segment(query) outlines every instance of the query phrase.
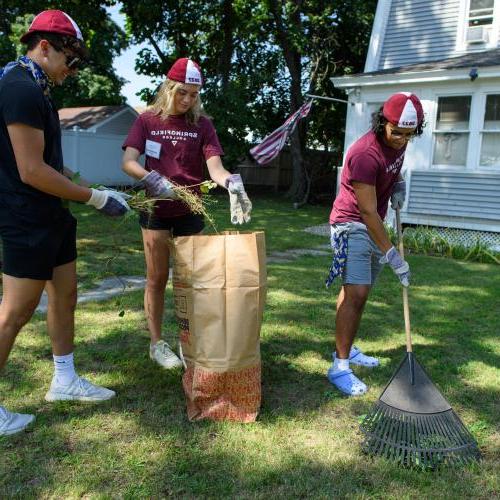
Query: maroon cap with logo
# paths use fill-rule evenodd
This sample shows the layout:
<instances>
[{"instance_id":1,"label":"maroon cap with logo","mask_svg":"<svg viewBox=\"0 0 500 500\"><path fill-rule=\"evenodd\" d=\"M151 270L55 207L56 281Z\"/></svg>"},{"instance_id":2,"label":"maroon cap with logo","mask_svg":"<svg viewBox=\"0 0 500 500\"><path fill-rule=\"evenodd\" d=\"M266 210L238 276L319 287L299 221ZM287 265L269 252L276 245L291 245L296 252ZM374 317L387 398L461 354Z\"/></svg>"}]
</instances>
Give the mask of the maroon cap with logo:
<instances>
[{"instance_id":1,"label":"maroon cap with logo","mask_svg":"<svg viewBox=\"0 0 500 500\"><path fill-rule=\"evenodd\" d=\"M422 105L419 99L415 94L404 92L393 94L384 104L383 109L383 116L391 123L402 128L414 128L423 122L424 115Z\"/></svg>"},{"instance_id":2,"label":"maroon cap with logo","mask_svg":"<svg viewBox=\"0 0 500 500\"><path fill-rule=\"evenodd\" d=\"M195 62L187 58L180 58L174 63L168 72L166 76L171 80L189 84L201 85L203 84L203 80L200 66Z\"/></svg>"},{"instance_id":3,"label":"maroon cap with logo","mask_svg":"<svg viewBox=\"0 0 500 500\"><path fill-rule=\"evenodd\" d=\"M49 32L73 37L83 42L83 38L80 29L74 20L66 13L60 10L47 10L40 13L35 17L28 30L20 39L21 42L25 42L27 37L34 32Z\"/></svg>"}]
</instances>

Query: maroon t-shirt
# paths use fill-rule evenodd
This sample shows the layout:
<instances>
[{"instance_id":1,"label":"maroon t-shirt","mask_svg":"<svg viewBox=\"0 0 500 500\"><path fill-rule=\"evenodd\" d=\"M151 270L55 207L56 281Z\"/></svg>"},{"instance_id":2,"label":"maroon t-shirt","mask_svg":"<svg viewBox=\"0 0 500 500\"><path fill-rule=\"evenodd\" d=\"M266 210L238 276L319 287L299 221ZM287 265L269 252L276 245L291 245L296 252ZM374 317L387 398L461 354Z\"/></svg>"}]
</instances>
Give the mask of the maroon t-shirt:
<instances>
[{"instance_id":1,"label":"maroon t-shirt","mask_svg":"<svg viewBox=\"0 0 500 500\"><path fill-rule=\"evenodd\" d=\"M330 214L330 224L345 222L363 222L358 206L352 183L354 181L375 186L377 199L377 212L383 220L386 214L394 183L397 181L403 164L406 146L398 150L389 147L371 131L370 131L355 142L349 149L346 156L342 173L339 191Z\"/></svg>"},{"instance_id":2,"label":"maroon t-shirt","mask_svg":"<svg viewBox=\"0 0 500 500\"><path fill-rule=\"evenodd\" d=\"M198 184L203 181L203 171L204 162L213 156L223 155L223 151L212 123L207 117L201 117L196 125L188 124L184 115L173 115L164 120L150 112L146 112L138 116L131 128L122 148L132 147L138 150L141 154L145 154L145 167L147 171L155 170L169 179L180 185L189 185ZM154 214L159 217L174 217L190 213L189 208L183 202L164 200L156 203ZM199 188L195 188L194 191L201 195Z\"/></svg>"}]
</instances>

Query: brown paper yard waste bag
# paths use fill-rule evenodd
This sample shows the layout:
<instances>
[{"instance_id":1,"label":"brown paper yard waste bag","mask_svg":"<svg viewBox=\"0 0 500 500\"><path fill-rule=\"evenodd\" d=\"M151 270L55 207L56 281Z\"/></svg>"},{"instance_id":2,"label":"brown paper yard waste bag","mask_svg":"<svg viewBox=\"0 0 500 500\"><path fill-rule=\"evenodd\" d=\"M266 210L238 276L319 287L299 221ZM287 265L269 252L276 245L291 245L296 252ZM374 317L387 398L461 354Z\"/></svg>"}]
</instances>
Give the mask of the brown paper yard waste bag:
<instances>
[{"instance_id":1,"label":"brown paper yard waste bag","mask_svg":"<svg viewBox=\"0 0 500 500\"><path fill-rule=\"evenodd\" d=\"M261 393L260 330L266 294L266 269L265 238L263 232L242 232L232 231L213 235L182 236L174 238L174 259L173 282L176 314L180 330L180 340L186 368L183 378L183 385L187 401L187 413L190 420L205 419L250 422L256 419L260 407Z\"/></svg>"}]
</instances>

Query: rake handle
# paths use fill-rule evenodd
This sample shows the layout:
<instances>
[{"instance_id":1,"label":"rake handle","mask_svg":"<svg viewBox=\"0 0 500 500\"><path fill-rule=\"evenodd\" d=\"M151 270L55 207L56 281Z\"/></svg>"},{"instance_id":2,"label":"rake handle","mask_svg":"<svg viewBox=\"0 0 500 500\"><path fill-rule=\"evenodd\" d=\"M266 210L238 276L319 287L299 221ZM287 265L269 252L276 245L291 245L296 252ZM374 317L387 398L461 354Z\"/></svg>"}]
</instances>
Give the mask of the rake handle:
<instances>
[{"instance_id":1,"label":"rake handle","mask_svg":"<svg viewBox=\"0 0 500 500\"><path fill-rule=\"evenodd\" d=\"M412 344L410 322L409 302L408 295L408 288L402 285L403 306L405 327L406 337L406 344L407 352L410 353L412 352ZM399 252L404 260L404 249L402 229L400 215L400 209L396 208L396 215L397 229Z\"/></svg>"}]
</instances>

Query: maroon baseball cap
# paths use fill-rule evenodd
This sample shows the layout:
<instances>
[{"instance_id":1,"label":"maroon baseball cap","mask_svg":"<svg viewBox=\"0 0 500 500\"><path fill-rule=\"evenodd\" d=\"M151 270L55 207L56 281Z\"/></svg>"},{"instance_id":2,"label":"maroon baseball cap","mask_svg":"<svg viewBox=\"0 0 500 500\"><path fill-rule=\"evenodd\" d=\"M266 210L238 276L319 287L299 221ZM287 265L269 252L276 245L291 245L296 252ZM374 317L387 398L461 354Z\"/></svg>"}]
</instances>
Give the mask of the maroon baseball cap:
<instances>
[{"instance_id":1,"label":"maroon baseball cap","mask_svg":"<svg viewBox=\"0 0 500 500\"><path fill-rule=\"evenodd\" d=\"M402 128L414 128L423 122L424 115L422 105L418 97L414 94L406 92L399 92L388 98L383 107L383 116L392 124Z\"/></svg>"},{"instance_id":2,"label":"maroon baseball cap","mask_svg":"<svg viewBox=\"0 0 500 500\"><path fill-rule=\"evenodd\" d=\"M199 85L201 86L203 83L203 79L200 66L195 62L187 58L180 58L174 63L168 72L166 76L171 80L172 80L184 83Z\"/></svg>"},{"instance_id":3,"label":"maroon baseball cap","mask_svg":"<svg viewBox=\"0 0 500 500\"><path fill-rule=\"evenodd\" d=\"M83 42L83 38L80 29L74 20L66 13L60 10L45 10L35 17L28 30L19 40L24 43L29 35L34 32L48 32L73 37L82 42Z\"/></svg>"}]
</instances>

